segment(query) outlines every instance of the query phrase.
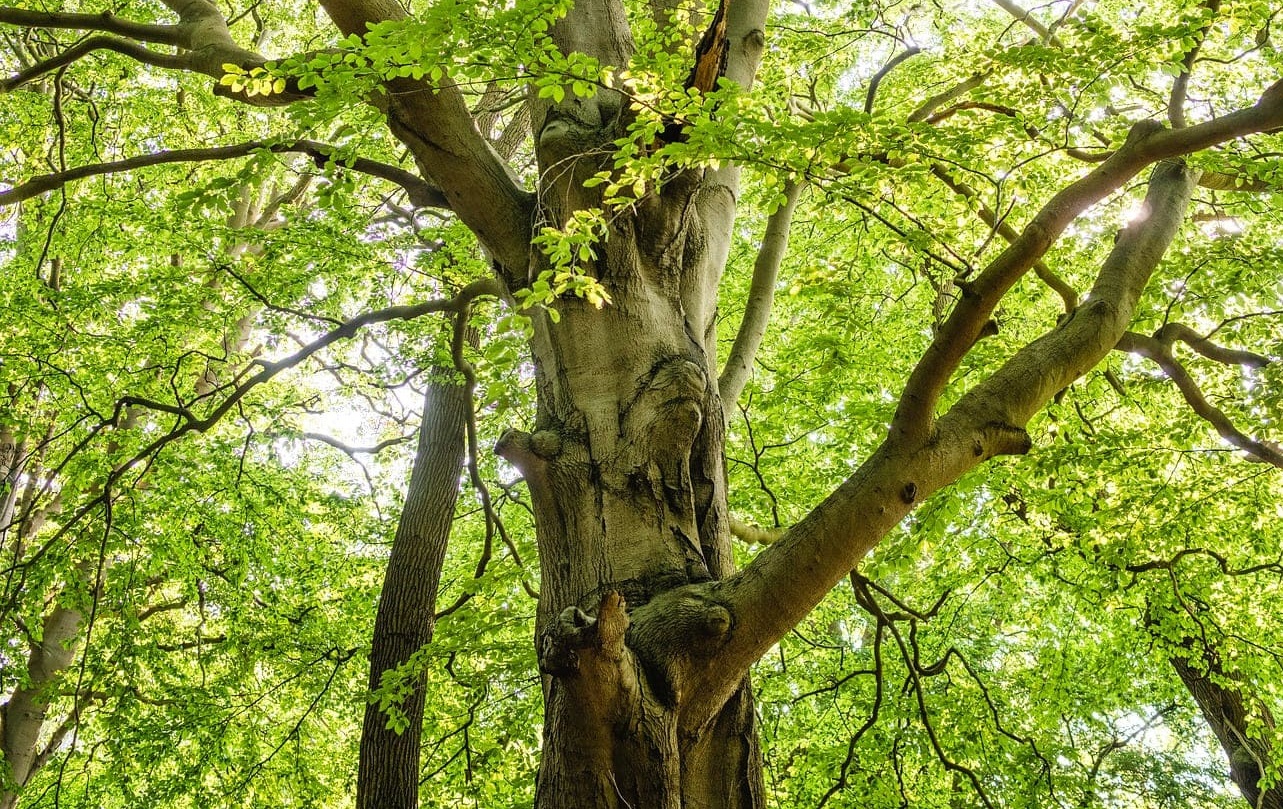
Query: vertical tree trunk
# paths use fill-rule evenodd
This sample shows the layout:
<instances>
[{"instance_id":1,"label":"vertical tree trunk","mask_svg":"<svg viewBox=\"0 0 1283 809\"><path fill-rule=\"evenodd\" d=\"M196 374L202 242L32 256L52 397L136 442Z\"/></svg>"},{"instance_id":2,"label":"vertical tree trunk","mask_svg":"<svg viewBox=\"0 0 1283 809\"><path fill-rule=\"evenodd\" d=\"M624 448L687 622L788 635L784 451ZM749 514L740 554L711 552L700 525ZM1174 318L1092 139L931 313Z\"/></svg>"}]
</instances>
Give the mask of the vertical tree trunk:
<instances>
[{"instance_id":1,"label":"vertical tree trunk","mask_svg":"<svg viewBox=\"0 0 1283 809\"><path fill-rule=\"evenodd\" d=\"M457 380L440 378L429 381L425 397L423 419L408 492L390 555L375 622L370 660L370 689L377 688L385 672L398 667L432 638L436 596L459 488L459 478L465 450L465 428L469 405L467 387ZM418 805L420 739L425 695L420 681L399 708L409 722L400 733L388 727L388 716L372 701L366 708L361 739L358 775L357 804L360 809L407 809Z\"/></svg>"},{"instance_id":2,"label":"vertical tree trunk","mask_svg":"<svg viewBox=\"0 0 1283 809\"><path fill-rule=\"evenodd\" d=\"M48 615L43 623L40 639L32 645L27 664L28 683L15 689L6 703L0 707L0 754L7 769L5 783L11 778L15 789L0 789L0 809L13 809L18 803L21 789L39 767L41 734L45 729L51 691L75 657L79 631L83 616L78 610L59 604Z\"/></svg>"},{"instance_id":3,"label":"vertical tree trunk","mask_svg":"<svg viewBox=\"0 0 1283 809\"><path fill-rule=\"evenodd\" d=\"M1273 758L1270 741L1266 738L1255 738L1248 735L1248 710L1241 690L1226 684L1230 681L1214 652L1204 649L1200 660L1192 661L1184 657L1172 656L1170 661L1221 744L1228 758L1231 778L1242 794L1248 805L1254 809L1283 809L1283 789L1278 785L1262 790L1260 780ZM1274 730L1273 716L1262 705L1262 720L1268 730ZM1201 648L1197 641L1191 641L1190 648Z\"/></svg>"},{"instance_id":4,"label":"vertical tree trunk","mask_svg":"<svg viewBox=\"0 0 1283 809\"><path fill-rule=\"evenodd\" d=\"M723 411L716 384L714 311L706 279L716 276L725 256L727 233L709 228L732 205L727 187L699 173L677 178L640 204L634 216L616 216L590 272L608 289L613 304L600 310L571 297L555 303L559 319L536 315L533 351L538 380L539 412L535 433L509 432L497 448L524 473L534 501L542 578L537 630L546 697L544 747L536 799L537 807L749 808L762 806L762 773L750 690L746 681L729 693L701 693L688 673L713 655L730 628L730 613L713 600L682 594L681 585L721 579L731 568L726 500ZM550 116L541 138L544 161L561 162L553 140L565 137L582 144L581 122ZM551 216L584 206L584 200L555 199ZM567 198L582 193L573 182L564 187Z\"/></svg>"}]
</instances>

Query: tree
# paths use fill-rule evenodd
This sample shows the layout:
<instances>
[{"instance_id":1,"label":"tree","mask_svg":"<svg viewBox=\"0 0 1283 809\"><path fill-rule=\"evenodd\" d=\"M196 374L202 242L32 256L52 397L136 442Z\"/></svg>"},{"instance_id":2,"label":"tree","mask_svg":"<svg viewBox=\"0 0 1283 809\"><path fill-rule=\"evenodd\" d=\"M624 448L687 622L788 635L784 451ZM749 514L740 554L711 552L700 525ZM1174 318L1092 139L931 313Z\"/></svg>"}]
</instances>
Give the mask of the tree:
<instances>
[{"instance_id":1,"label":"tree","mask_svg":"<svg viewBox=\"0 0 1283 809\"><path fill-rule=\"evenodd\" d=\"M325 634L302 590L318 584L347 615L362 599L325 566L344 555L336 542L307 577L277 585L271 567L203 556L204 523L182 526L182 492L221 487L292 526L290 548L367 522L281 444L251 438L300 439L302 413L336 389L365 395L369 413L425 369L452 366L488 407L463 418L483 559L454 604L494 582L486 569L496 535L523 558L488 491L512 477L480 452L499 419L520 420L494 446L528 491L504 502L529 509L540 577L534 626L544 718L536 806L759 807L768 801L750 671L845 582L867 629L841 650L872 654L870 718L855 727L830 788L797 787L821 804L854 787L936 806L1034 802L1070 789L1088 806L1130 787L1109 757L1195 699L1234 758L1255 757L1243 790L1273 791L1272 629L1230 630L1225 616L1252 616L1239 582L1278 581L1277 531L1262 523L1283 453L1262 436L1279 415L1270 325L1279 309L1271 210L1283 95L1268 3L1173 2L1140 12L1112 4L946 10L894 4L779 9L743 0L706 8L612 0L403 7L385 0L325 0L321 22L284 2L228 14L205 0L175 0L149 12L0 9L13 64L7 116L24 176L0 201L19 204L9 303L21 314L6 341L8 476L6 618L34 649L4 708L10 800L65 743L37 722L19 741L13 731L57 701L82 632L87 640L120 568L167 553L191 563L190 579L147 568L151 602L119 612L137 622L167 601L205 621L209 570L224 578L218 611L280 597L289 632ZM1029 694L1040 687L999 636L965 650L938 623L944 613L978 631L1008 626L1007 608L1038 605L1068 623L1104 606L1145 611L1138 631L1172 670L1133 684L1145 701L1139 730L1118 718L1129 706L1119 688L1065 723L1071 756L1044 751L1054 715L1013 731L986 683L991 676ZM423 661L453 488L433 516L434 550L417 575L403 576L397 536L380 609L413 595L425 621L385 658L377 635L370 684L394 728L417 726ZM1214 521L1250 532L1237 546L1190 517L1181 536L1136 538L1119 504L1144 514L1173 494L1146 484L1177 477L1196 498L1254 459L1273 475L1218 498ZM1103 472L1081 468L1082 445L1204 447L1210 425L1233 458L1134 459ZM294 671L322 679L285 745L360 647L350 626ZM77 733L83 705L118 682L111 657L82 655L64 732ZM892 771L880 779L862 744L894 701L922 734L884 731ZM223 743L216 763L253 779L277 754ZM320 361L336 380L329 390L273 386L278 375ZM948 745L928 704L947 698L962 691ZM891 699L887 649L902 658L905 703ZM259 463L274 493L241 492L242 473ZM999 535L997 562L961 543L986 531ZM245 426L234 483L227 477L233 418ZM769 541L737 567L732 536ZM417 779L414 730L395 771ZM198 220L227 205L241 218L229 228ZM35 519L57 490L66 502L56 521ZM928 608L896 592L927 568L918 585ZM99 192L83 204L67 189L92 178ZM61 340L94 355L59 361ZM371 798L383 777L365 776L358 801ZM320 794L339 777L319 772L308 788ZM420 318L448 313L449 337ZM783 514L771 480L792 487ZM239 556L250 543L220 543L218 554ZM264 632L242 658L260 665ZM995 575L1020 595L984 591ZM1171 383L1189 409L1168 412ZM818 414L832 426L799 440ZM959 728L989 728L973 747ZM448 452L434 487L450 487ZM359 360L342 347L366 333ZM792 458L765 459L793 438ZM145 485L165 467L165 492ZM928 548L952 540L955 559Z\"/></svg>"}]
</instances>

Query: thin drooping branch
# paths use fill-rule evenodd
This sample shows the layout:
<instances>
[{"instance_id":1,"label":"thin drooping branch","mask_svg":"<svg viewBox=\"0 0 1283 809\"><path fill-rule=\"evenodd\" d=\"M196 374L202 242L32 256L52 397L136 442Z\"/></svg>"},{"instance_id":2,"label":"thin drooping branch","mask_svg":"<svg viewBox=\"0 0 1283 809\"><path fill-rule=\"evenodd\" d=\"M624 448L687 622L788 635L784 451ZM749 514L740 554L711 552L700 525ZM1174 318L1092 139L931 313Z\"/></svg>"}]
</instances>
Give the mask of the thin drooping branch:
<instances>
[{"instance_id":1,"label":"thin drooping branch","mask_svg":"<svg viewBox=\"0 0 1283 809\"><path fill-rule=\"evenodd\" d=\"M986 205L980 201L980 193L968 184L955 180L945 167L937 163L932 165L931 172L954 192L965 198L977 202L976 215L1006 241L1010 244L1016 241L1019 235L1006 219L1001 219ZM1079 295L1077 291L1047 266L1041 258L1033 263L1032 268L1037 276L1061 298L1066 312L1070 312L1078 305Z\"/></svg>"},{"instance_id":2,"label":"thin drooping branch","mask_svg":"<svg viewBox=\"0 0 1283 809\"><path fill-rule=\"evenodd\" d=\"M0 207L17 203L63 186L67 183L95 176L124 172L157 165L176 163L237 159L261 151L277 153L301 153L310 156L319 165L323 165L341 153L337 147L313 141L303 140L280 142L258 140L233 145L164 151L105 163L84 165L63 171L34 177L6 191L0 191ZM441 192L414 174L397 166L359 157L353 160L343 159L341 165L354 171L387 180L401 186L408 193L411 203L418 207L448 207L447 201Z\"/></svg>"},{"instance_id":3,"label":"thin drooping branch","mask_svg":"<svg viewBox=\"0 0 1283 809\"><path fill-rule=\"evenodd\" d=\"M958 365L978 340L1001 298L1050 248L1074 219L1152 163L1205 149L1238 137L1283 126L1283 80L1272 85L1253 106L1195 126L1169 131L1154 121L1143 121L1134 126L1123 146L1105 162L1055 195L1022 230L1018 238L965 287L962 298L913 371L903 392L890 430L894 440L916 446L929 439L935 422L935 406Z\"/></svg>"},{"instance_id":4,"label":"thin drooping branch","mask_svg":"<svg viewBox=\"0 0 1283 809\"><path fill-rule=\"evenodd\" d=\"M184 38L176 25L141 23L121 18L110 12L104 12L99 14L50 12L0 6L0 23L30 28L59 29L102 32L145 42L174 46L184 45Z\"/></svg>"},{"instance_id":5,"label":"thin drooping branch","mask_svg":"<svg viewBox=\"0 0 1283 809\"><path fill-rule=\"evenodd\" d=\"M369 325L397 320L408 320L437 312L456 312L482 295L499 296L505 291L498 279L488 278L469 283L453 298L435 299L416 304L398 305L364 313L345 322L288 356L276 361L255 360L258 371L232 386L220 403L200 418L184 403L172 404L128 395L119 399L106 423L94 429L73 452L77 451L106 426L118 422L129 408L135 407L173 415L179 422L169 431L147 444L130 459L114 468L104 481L101 492L87 501L36 551L23 560L15 561L10 569L32 565L87 516L106 502L115 484L137 466L191 433L203 433L215 426L255 388L271 380L284 371L296 367L330 345L352 337Z\"/></svg>"},{"instance_id":6,"label":"thin drooping branch","mask_svg":"<svg viewBox=\"0 0 1283 809\"><path fill-rule=\"evenodd\" d=\"M719 391L727 420L731 418L740 394L749 377L755 356L769 324L776 282L781 264L787 251L791 222L801 191L802 183L790 179L784 186L784 203L769 217L757 255L744 314L732 348L718 380Z\"/></svg>"},{"instance_id":7,"label":"thin drooping branch","mask_svg":"<svg viewBox=\"0 0 1283 809\"><path fill-rule=\"evenodd\" d=\"M1150 337L1132 332L1127 332L1117 345L1118 350L1142 356L1158 364L1167 376L1177 386L1186 402L1197 415L1212 425L1224 440L1259 460L1283 469L1283 448L1273 444L1252 438L1238 429L1224 412L1209 401L1182 363L1173 356L1170 343L1156 337ZM1203 340L1202 345L1207 351L1207 342Z\"/></svg>"}]
</instances>

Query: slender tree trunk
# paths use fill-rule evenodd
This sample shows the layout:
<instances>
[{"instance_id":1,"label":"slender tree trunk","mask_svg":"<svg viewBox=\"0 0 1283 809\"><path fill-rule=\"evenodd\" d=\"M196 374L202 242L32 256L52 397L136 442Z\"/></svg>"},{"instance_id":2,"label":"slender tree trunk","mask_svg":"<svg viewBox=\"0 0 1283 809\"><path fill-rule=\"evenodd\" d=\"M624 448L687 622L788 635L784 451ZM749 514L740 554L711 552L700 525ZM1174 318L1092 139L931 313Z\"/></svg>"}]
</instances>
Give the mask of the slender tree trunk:
<instances>
[{"instance_id":1,"label":"slender tree trunk","mask_svg":"<svg viewBox=\"0 0 1283 809\"><path fill-rule=\"evenodd\" d=\"M1204 650L1200 659L1194 660L1172 655L1170 661L1222 746L1228 758L1231 778L1242 794L1248 805L1254 809L1283 809L1283 788L1276 785L1262 791L1260 780L1274 758L1269 738L1252 737L1248 733L1248 710L1243 693L1231 683L1214 652ZM1269 731L1274 729L1274 719L1267 709L1261 705L1261 720ZM1201 648L1197 641L1190 641L1191 649Z\"/></svg>"},{"instance_id":2,"label":"slender tree trunk","mask_svg":"<svg viewBox=\"0 0 1283 809\"><path fill-rule=\"evenodd\" d=\"M15 689L6 703L0 707L0 754L7 769L5 784L11 778L15 789L0 789L0 809L12 809L17 805L21 790L38 768L42 758L40 751L41 738L46 726L51 691L74 659L83 616L80 611L60 604L50 612L43 623L40 639L32 645L27 664L27 683Z\"/></svg>"},{"instance_id":3,"label":"slender tree trunk","mask_svg":"<svg viewBox=\"0 0 1283 809\"><path fill-rule=\"evenodd\" d=\"M433 632L436 596L459 488L459 477L465 451L465 428L469 404L466 385L452 379L433 379L428 384L419 439L408 491L390 555L375 622L370 660L370 689L378 687L384 674L406 662L413 653L430 641ZM424 696L421 679L399 707L408 724L399 732L388 727L388 717L373 700L365 712L360 749L357 800L359 809L404 809L418 806L420 738L424 705Z\"/></svg>"}]
</instances>

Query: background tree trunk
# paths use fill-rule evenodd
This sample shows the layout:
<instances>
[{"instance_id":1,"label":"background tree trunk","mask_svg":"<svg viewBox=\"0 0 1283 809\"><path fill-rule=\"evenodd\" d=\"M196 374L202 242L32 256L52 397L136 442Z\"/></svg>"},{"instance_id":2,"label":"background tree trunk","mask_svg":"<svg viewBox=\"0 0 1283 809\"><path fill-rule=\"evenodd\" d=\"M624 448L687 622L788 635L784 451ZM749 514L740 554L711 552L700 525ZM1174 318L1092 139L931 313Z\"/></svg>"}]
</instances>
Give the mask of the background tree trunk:
<instances>
[{"instance_id":1,"label":"background tree trunk","mask_svg":"<svg viewBox=\"0 0 1283 809\"><path fill-rule=\"evenodd\" d=\"M1232 680L1221 667L1218 656L1191 638L1189 645L1198 657L1195 661L1185 657L1171 656L1170 661L1222 746L1228 758L1231 779L1241 792L1248 805L1254 809L1283 809L1283 789L1276 785L1263 790L1260 783L1266 768L1274 758L1269 739L1250 736L1248 732L1248 710L1242 691L1226 684ZM1263 713L1261 720L1268 732L1274 729L1273 716L1261 705Z\"/></svg>"},{"instance_id":2,"label":"background tree trunk","mask_svg":"<svg viewBox=\"0 0 1283 809\"><path fill-rule=\"evenodd\" d=\"M438 372L428 383L417 450L409 487L390 555L375 622L370 659L370 689L377 689L384 674L404 663L432 638L437 590L460 486L459 479L465 448L465 428L469 410L467 386ZM421 676L398 707L406 722L400 732L389 727L389 717L373 699L366 707L360 745L357 804L362 809L399 809L418 806L420 738L424 705Z\"/></svg>"}]
</instances>

